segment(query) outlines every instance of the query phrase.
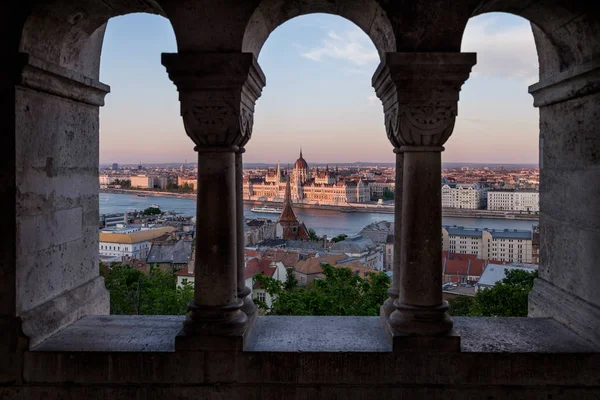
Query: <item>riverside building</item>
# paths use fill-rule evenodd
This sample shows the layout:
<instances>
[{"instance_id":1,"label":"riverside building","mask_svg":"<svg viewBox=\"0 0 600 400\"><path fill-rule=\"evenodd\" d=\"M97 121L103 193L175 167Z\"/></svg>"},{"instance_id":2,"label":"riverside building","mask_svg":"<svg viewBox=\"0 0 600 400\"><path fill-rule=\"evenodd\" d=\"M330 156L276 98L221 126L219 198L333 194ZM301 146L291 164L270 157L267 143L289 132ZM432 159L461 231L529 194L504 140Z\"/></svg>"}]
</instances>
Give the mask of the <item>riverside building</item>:
<instances>
[{"instance_id":1,"label":"riverside building","mask_svg":"<svg viewBox=\"0 0 600 400\"><path fill-rule=\"evenodd\" d=\"M341 179L340 175L327 167L323 170L318 168L310 169L300 150L300 155L295 163L292 171L288 173L284 172L278 163L276 171L269 171L264 179L244 179L243 188L243 199L265 201L282 201L285 195L286 181L286 176L290 174L291 192L292 200L296 203L343 205L350 203L364 203L370 201L371 195L369 184L363 180L352 181Z\"/></svg>"},{"instance_id":2,"label":"riverside building","mask_svg":"<svg viewBox=\"0 0 600 400\"><path fill-rule=\"evenodd\" d=\"M487 192L487 206L488 210L509 211L539 212L539 191L522 191L510 189L505 190L494 190Z\"/></svg>"},{"instance_id":3,"label":"riverside building","mask_svg":"<svg viewBox=\"0 0 600 400\"><path fill-rule=\"evenodd\" d=\"M494 260L508 262L531 263L532 259L532 231L527 230L505 229L489 229L467 228L460 226L442 226L443 250L453 253L468 254L477 255L477 259L488 260Z\"/></svg>"},{"instance_id":4,"label":"riverside building","mask_svg":"<svg viewBox=\"0 0 600 400\"><path fill-rule=\"evenodd\" d=\"M446 208L469 209L485 209L487 201L486 194L490 189L479 183L458 183L442 182L442 207Z\"/></svg>"}]
</instances>

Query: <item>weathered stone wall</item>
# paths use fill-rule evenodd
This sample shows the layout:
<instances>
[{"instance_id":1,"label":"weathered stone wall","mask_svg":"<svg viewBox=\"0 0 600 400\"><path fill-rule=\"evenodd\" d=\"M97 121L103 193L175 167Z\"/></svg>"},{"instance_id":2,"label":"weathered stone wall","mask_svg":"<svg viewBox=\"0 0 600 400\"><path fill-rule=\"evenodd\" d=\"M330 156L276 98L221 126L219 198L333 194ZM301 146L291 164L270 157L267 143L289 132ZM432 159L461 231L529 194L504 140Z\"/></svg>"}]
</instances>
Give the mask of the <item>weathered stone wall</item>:
<instances>
[{"instance_id":1,"label":"weathered stone wall","mask_svg":"<svg viewBox=\"0 0 600 400\"><path fill-rule=\"evenodd\" d=\"M84 315L92 313L108 313L108 296L98 272L98 187L97 183L99 152L98 126L99 108L108 87L77 74L29 56L23 72L21 85L17 87L15 104L16 126L16 192L16 287L15 300L16 314L23 320L23 329L33 345L55 331Z\"/></svg>"},{"instance_id":2,"label":"weathered stone wall","mask_svg":"<svg viewBox=\"0 0 600 400\"><path fill-rule=\"evenodd\" d=\"M553 81L532 86L531 90L540 109L540 147L541 187L540 206L542 211L540 219L540 277L530 297L530 316L552 316L594 342L600 342L600 292L596 283L600 280L600 208L600 138L597 122L600 117L600 96L599 91L600 63L590 63L576 71L559 76Z\"/></svg>"}]
</instances>

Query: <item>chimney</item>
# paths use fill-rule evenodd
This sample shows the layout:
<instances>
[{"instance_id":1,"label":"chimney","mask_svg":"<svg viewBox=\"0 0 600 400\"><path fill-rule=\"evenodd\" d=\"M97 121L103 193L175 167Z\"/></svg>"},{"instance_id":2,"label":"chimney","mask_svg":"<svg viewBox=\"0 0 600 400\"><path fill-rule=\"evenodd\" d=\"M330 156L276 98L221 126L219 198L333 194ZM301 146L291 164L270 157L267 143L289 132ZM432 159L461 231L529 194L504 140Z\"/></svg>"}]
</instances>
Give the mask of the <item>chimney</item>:
<instances>
[{"instance_id":1,"label":"chimney","mask_svg":"<svg viewBox=\"0 0 600 400\"><path fill-rule=\"evenodd\" d=\"M128 224L127 212L125 212L124 215L124 225L127 226Z\"/></svg>"}]
</instances>

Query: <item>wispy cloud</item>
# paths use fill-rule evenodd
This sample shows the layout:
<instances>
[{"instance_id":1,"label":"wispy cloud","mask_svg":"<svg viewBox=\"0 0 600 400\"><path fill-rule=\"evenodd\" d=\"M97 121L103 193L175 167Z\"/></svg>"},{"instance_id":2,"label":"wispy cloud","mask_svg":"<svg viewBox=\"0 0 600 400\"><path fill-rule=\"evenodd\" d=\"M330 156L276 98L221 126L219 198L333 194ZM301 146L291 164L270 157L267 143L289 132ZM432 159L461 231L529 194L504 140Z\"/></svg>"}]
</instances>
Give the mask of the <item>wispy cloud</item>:
<instances>
[{"instance_id":1,"label":"wispy cloud","mask_svg":"<svg viewBox=\"0 0 600 400\"><path fill-rule=\"evenodd\" d=\"M357 28L341 33L330 31L319 47L311 49L309 51L302 53L303 57L316 61L322 61L328 58L346 61L357 66L364 66L379 62L379 57L377 51L366 34Z\"/></svg>"},{"instance_id":2,"label":"wispy cloud","mask_svg":"<svg viewBox=\"0 0 600 400\"><path fill-rule=\"evenodd\" d=\"M528 84L536 82L538 78L538 63L536 50L530 25L525 21L521 24L508 27L497 27L493 18L480 17L480 19L475 19L470 22L465 32L462 45L462 52L478 52L478 63L473 69L473 75L490 76L525 80Z\"/></svg>"}]
</instances>

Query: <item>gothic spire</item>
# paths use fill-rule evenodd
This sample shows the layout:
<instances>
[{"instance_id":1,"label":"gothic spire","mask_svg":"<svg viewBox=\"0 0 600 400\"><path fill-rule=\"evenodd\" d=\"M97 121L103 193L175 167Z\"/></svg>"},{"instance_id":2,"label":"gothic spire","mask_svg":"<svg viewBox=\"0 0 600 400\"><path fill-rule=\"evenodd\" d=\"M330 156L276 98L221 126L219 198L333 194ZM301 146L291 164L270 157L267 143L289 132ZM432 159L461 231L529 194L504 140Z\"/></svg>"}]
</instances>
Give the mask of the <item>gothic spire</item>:
<instances>
[{"instance_id":1,"label":"gothic spire","mask_svg":"<svg viewBox=\"0 0 600 400\"><path fill-rule=\"evenodd\" d=\"M289 223L299 223L292 208L291 191L290 175L288 175L286 181L286 186L284 202L284 206L281 214L279 220L280 222Z\"/></svg>"}]
</instances>

